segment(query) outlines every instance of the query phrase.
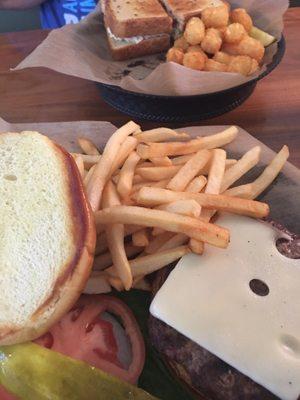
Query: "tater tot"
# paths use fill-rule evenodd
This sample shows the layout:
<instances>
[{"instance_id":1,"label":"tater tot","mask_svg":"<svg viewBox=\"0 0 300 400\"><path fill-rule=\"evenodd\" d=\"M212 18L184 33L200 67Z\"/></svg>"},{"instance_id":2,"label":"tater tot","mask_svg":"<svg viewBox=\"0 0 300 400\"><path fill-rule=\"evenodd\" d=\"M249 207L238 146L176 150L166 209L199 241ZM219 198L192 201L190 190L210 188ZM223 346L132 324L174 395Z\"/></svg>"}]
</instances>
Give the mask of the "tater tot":
<instances>
[{"instance_id":1,"label":"tater tot","mask_svg":"<svg viewBox=\"0 0 300 400\"><path fill-rule=\"evenodd\" d=\"M247 34L247 33L243 25L239 23L232 23L226 28L224 36L224 41L228 43L233 43L235 44L240 42Z\"/></svg>"},{"instance_id":2,"label":"tater tot","mask_svg":"<svg viewBox=\"0 0 300 400\"><path fill-rule=\"evenodd\" d=\"M180 49L181 51L186 52L188 50L189 46L189 45L186 40L182 35L180 38L179 36L179 38L175 40L174 45L173 47L176 48Z\"/></svg>"},{"instance_id":3,"label":"tater tot","mask_svg":"<svg viewBox=\"0 0 300 400\"><path fill-rule=\"evenodd\" d=\"M225 34L227 27L223 27L221 28L217 28L221 35L222 41L224 39L225 35Z\"/></svg>"},{"instance_id":4,"label":"tater tot","mask_svg":"<svg viewBox=\"0 0 300 400\"><path fill-rule=\"evenodd\" d=\"M205 58L206 59L208 59L208 57L202 49L200 45L196 45L192 46L189 46L188 51L187 49L187 53L194 52L198 52L202 54Z\"/></svg>"},{"instance_id":5,"label":"tater tot","mask_svg":"<svg viewBox=\"0 0 300 400\"><path fill-rule=\"evenodd\" d=\"M209 7L203 10L201 16L202 21L203 21L206 28L220 28L225 27L228 25L229 19L229 11L228 7L224 4L216 7Z\"/></svg>"},{"instance_id":6,"label":"tater tot","mask_svg":"<svg viewBox=\"0 0 300 400\"><path fill-rule=\"evenodd\" d=\"M189 52L184 55L183 64L185 66L192 69L199 70L203 70L204 68L206 59L205 59L204 55L199 52Z\"/></svg>"},{"instance_id":7,"label":"tater tot","mask_svg":"<svg viewBox=\"0 0 300 400\"><path fill-rule=\"evenodd\" d=\"M217 62L225 64L229 64L233 56L230 55L222 51L218 51L213 57L213 60L217 61Z\"/></svg>"},{"instance_id":8,"label":"tater tot","mask_svg":"<svg viewBox=\"0 0 300 400\"><path fill-rule=\"evenodd\" d=\"M192 17L188 22L185 29L184 33L184 37L189 44L191 45L195 45L200 44L203 39L205 35L205 27L203 23L200 18L196 17Z\"/></svg>"},{"instance_id":9,"label":"tater tot","mask_svg":"<svg viewBox=\"0 0 300 400\"><path fill-rule=\"evenodd\" d=\"M231 7L229 3L226 1L222 1L223 3L227 8L230 13L230 7Z\"/></svg>"},{"instance_id":10,"label":"tater tot","mask_svg":"<svg viewBox=\"0 0 300 400\"><path fill-rule=\"evenodd\" d=\"M222 45L222 41L221 34L217 29L213 28L210 28L206 30L205 36L201 43L202 50L209 54L214 54L219 51Z\"/></svg>"},{"instance_id":11,"label":"tater tot","mask_svg":"<svg viewBox=\"0 0 300 400\"><path fill-rule=\"evenodd\" d=\"M212 59L207 59L206 63L205 64L204 70L206 71L217 72L227 72L228 68L229 67L225 64L219 62Z\"/></svg>"},{"instance_id":12,"label":"tater tot","mask_svg":"<svg viewBox=\"0 0 300 400\"><path fill-rule=\"evenodd\" d=\"M250 75L254 72L253 69L254 66L253 61L256 63L256 67L255 71L257 69L258 65L257 61L247 56L236 56L235 58L234 56L228 66L228 72L234 72L239 73L246 76Z\"/></svg>"},{"instance_id":13,"label":"tater tot","mask_svg":"<svg viewBox=\"0 0 300 400\"><path fill-rule=\"evenodd\" d=\"M174 62L182 65L183 63L184 54L182 50L173 47L168 50L166 58L168 62Z\"/></svg>"},{"instance_id":14,"label":"tater tot","mask_svg":"<svg viewBox=\"0 0 300 400\"><path fill-rule=\"evenodd\" d=\"M259 65L257 61L258 60L256 60L252 58L252 65L248 75L252 75L253 74L259 69Z\"/></svg>"},{"instance_id":15,"label":"tater tot","mask_svg":"<svg viewBox=\"0 0 300 400\"><path fill-rule=\"evenodd\" d=\"M265 51L264 47L259 41L248 36L246 36L237 44L229 44L225 43L222 48L223 51L228 53L232 55L246 55L257 60L258 64L262 61Z\"/></svg>"},{"instance_id":16,"label":"tater tot","mask_svg":"<svg viewBox=\"0 0 300 400\"><path fill-rule=\"evenodd\" d=\"M237 8L230 13L230 18L231 22L238 23L239 23L244 26L245 30L249 33L251 30L253 26L252 18L250 16L245 9L241 8Z\"/></svg>"}]
</instances>

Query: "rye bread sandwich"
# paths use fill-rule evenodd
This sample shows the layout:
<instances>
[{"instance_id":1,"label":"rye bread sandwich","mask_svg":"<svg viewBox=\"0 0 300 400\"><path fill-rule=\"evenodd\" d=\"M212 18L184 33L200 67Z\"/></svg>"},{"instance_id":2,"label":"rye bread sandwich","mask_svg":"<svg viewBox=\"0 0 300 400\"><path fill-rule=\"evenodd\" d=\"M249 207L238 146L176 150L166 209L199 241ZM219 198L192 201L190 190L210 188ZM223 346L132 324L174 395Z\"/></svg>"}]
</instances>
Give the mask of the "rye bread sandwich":
<instances>
[{"instance_id":1,"label":"rye bread sandwich","mask_svg":"<svg viewBox=\"0 0 300 400\"><path fill-rule=\"evenodd\" d=\"M71 155L48 138L36 132L23 132L19 133L4 133L0 135L1 162L1 184L0 188L1 204L0 267L0 290L1 294L0 311L0 345L7 345L32 340L42 335L70 309L79 297L89 276L92 265L95 242L95 230L93 218L83 187L77 167Z\"/></svg>"},{"instance_id":2,"label":"rye bread sandwich","mask_svg":"<svg viewBox=\"0 0 300 400\"><path fill-rule=\"evenodd\" d=\"M163 52L170 47L170 40L172 28L172 20L158 0L142 0L144 1L132 0L125 1L117 0L103 0L101 5L104 18L104 22L107 33L108 42L111 53L114 60L124 60L141 56Z\"/></svg>"}]
</instances>

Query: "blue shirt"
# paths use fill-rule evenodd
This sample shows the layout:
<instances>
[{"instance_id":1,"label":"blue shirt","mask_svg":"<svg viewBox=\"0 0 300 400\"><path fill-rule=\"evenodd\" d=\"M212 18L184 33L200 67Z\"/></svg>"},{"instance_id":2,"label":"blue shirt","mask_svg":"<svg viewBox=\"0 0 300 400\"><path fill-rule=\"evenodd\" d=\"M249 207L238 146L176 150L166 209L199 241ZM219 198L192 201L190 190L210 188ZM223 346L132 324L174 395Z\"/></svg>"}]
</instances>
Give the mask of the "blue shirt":
<instances>
[{"instance_id":1,"label":"blue shirt","mask_svg":"<svg viewBox=\"0 0 300 400\"><path fill-rule=\"evenodd\" d=\"M96 5L96 0L49 0L41 5L41 24L44 29L53 29L61 27L64 25L69 24L77 23L94 9Z\"/></svg>"}]
</instances>

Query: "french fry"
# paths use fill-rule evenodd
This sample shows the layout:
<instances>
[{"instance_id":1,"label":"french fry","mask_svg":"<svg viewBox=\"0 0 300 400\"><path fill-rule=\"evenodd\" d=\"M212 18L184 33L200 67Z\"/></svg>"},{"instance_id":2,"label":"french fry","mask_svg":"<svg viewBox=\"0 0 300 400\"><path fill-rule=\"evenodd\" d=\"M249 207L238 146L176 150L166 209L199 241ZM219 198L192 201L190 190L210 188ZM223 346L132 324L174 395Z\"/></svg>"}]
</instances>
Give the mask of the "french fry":
<instances>
[{"instance_id":1,"label":"french fry","mask_svg":"<svg viewBox=\"0 0 300 400\"><path fill-rule=\"evenodd\" d=\"M193 253L197 254L202 255L204 251L204 243L200 241L194 240L196 239L191 238L189 241L189 247Z\"/></svg>"},{"instance_id":2,"label":"french fry","mask_svg":"<svg viewBox=\"0 0 300 400\"><path fill-rule=\"evenodd\" d=\"M154 237L158 236L159 235L160 235L165 232L165 230L160 228L155 227L155 228L152 229L151 235Z\"/></svg>"},{"instance_id":3,"label":"french fry","mask_svg":"<svg viewBox=\"0 0 300 400\"><path fill-rule=\"evenodd\" d=\"M135 176L134 174L133 180L133 184L141 183L145 182L145 179L141 177L142 176L136 174Z\"/></svg>"},{"instance_id":4,"label":"french fry","mask_svg":"<svg viewBox=\"0 0 300 400\"><path fill-rule=\"evenodd\" d=\"M170 239L174 236L174 233L170 232L164 232L162 233L161 233L151 240L148 245L145 249L145 253L150 254L152 254L156 252Z\"/></svg>"},{"instance_id":5,"label":"french fry","mask_svg":"<svg viewBox=\"0 0 300 400\"><path fill-rule=\"evenodd\" d=\"M111 180L116 186L119 180L119 176L120 170L118 170L117 173L115 173L112 177L111 175Z\"/></svg>"},{"instance_id":6,"label":"french fry","mask_svg":"<svg viewBox=\"0 0 300 400\"><path fill-rule=\"evenodd\" d=\"M225 167L225 171L226 170L237 163L237 160L235 159L226 159Z\"/></svg>"},{"instance_id":7,"label":"french fry","mask_svg":"<svg viewBox=\"0 0 300 400\"><path fill-rule=\"evenodd\" d=\"M142 276L137 276L139 277L134 278L132 287L135 289L146 291L151 291L151 286L149 282L145 280L146 279ZM106 274L106 279L111 282L113 287L119 292L125 289L122 283L118 277L107 277L107 275Z\"/></svg>"},{"instance_id":8,"label":"french fry","mask_svg":"<svg viewBox=\"0 0 300 400\"><path fill-rule=\"evenodd\" d=\"M138 167L153 167L155 166L152 162L148 161L140 160L143 161L138 163Z\"/></svg>"},{"instance_id":9,"label":"french fry","mask_svg":"<svg viewBox=\"0 0 300 400\"><path fill-rule=\"evenodd\" d=\"M169 181L169 179L162 179L164 180L154 182L150 185L148 186L160 188L165 188L167 184Z\"/></svg>"},{"instance_id":10,"label":"french fry","mask_svg":"<svg viewBox=\"0 0 300 400\"><path fill-rule=\"evenodd\" d=\"M199 193L205 186L207 182L207 180L202 174L201 176L195 177L189 184L186 188L186 192L195 193Z\"/></svg>"},{"instance_id":11,"label":"french fry","mask_svg":"<svg viewBox=\"0 0 300 400\"><path fill-rule=\"evenodd\" d=\"M111 253L108 251L104 253L97 256L95 256L93 266L93 271L102 271L107 268L113 264Z\"/></svg>"},{"instance_id":12,"label":"french fry","mask_svg":"<svg viewBox=\"0 0 300 400\"><path fill-rule=\"evenodd\" d=\"M177 214L184 215L197 218L200 216L201 211L201 207L198 202L192 199L190 200L180 200L170 203L157 206L155 209L161 210Z\"/></svg>"},{"instance_id":13,"label":"french fry","mask_svg":"<svg viewBox=\"0 0 300 400\"><path fill-rule=\"evenodd\" d=\"M152 186L154 182L152 181L142 181L144 182L134 184L132 187L132 191L131 192L133 193L139 190L143 187L146 186L146 187L148 186Z\"/></svg>"},{"instance_id":14,"label":"french fry","mask_svg":"<svg viewBox=\"0 0 300 400\"><path fill-rule=\"evenodd\" d=\"M121 280L116 276L110 276L107 278L110 285L116 290L120 292L124 290L124 286Z\"/></svg>"},{"instance_id":15,"label":"french fry","mask_svg":"<svg viewBox=\"0 0 300 400\"><path fill-rule=\"evenodd\" d=\"M191 181L208 162L211 156L211 151L205 150L199 150L187 163L182 166L174 177L170 181L167 186L167 189L178 191L183 191Z\"/></svg>"},{"instance_id":16,"label":"french fry","mask_svg":"<svg viewBox=\"0 0 300 400\"><path fill-rule=\"evenodd\" d=\"M89 139L81 137L80 136L77 140L79 145L83 152L87 155L100 155L100 153L96 145Z\"/></svg>"},{"instance_id":17,"label":"french fry","mask_svg":"<svg viewBox=\"0 0 300 400\"><path fill-rule=\"evenodd\" d=\"M99 162L101 158L101 156L99 155L90 155L75 153L71 153L74 158L75 158L80 155L82 157L84 164L84 168L88 170L93 166Z\"/></svg>"},{"instance_id":18,"label":"french fry","mask_svg":"<svg viewBox=\"0 0 300 400\"><path fill-rule=\"evenodd\" d=\"M95 165L91 167L86 175L85 174L84 181L84 185L87 186L89 181L90 180L94 170L95 169Z\"/></svg>"},{"instance_id":19,"label":"french fry","mask_svg":"<svg viewBox=\"0 0 300 400\"><path fill-rule=\"evenodd\" d=\"M95 254L96 256L105 252L108 248L108 246L105 232L104 232L97 236L97 241L96 245ZM138 231L139 230L143 229L143 227L142 226L134 225L125 225L125 237L132 235L133 233ZM125 251L126 249L126 244L125 246Z\"/></svg>"},{"instance_id":20,"label":"french fry","mask_svg":"<svg viewBox=\"0 0 300 400\"><path fill-rule=\"evenodd\" d=\"M84 172L85 172L83 159L81 155L76 155L75 157L75 161L79 172L82 179L84 179Z\"/></svg>"},{"instance_id":21,"label":"french fry","mask_svg":"<svg viewBox=\"0 0 300 400\"><path fill-rule=\"evenodd\" d=\"M105 232L104 232L97 236L97 241L95 251L95 256L105 253L108 249L108 246ZM144 229L142 226L134 225L126 225L125 228L125 237L127 237L131 235L139 230ZM130 252L127 254L127 249L128 244L125 244L125 249L127 255L128 255L129 259L131 256Z\"/></svg>"},{"instance_id":22,"label":"french fry","mask_svg":"<svg viewBox=\"0 0 300 400\"><path fill-rule=\"evenodd\" d=\"M148 234L146 229L142 229L132 234L132 241L135 246L140 247L144 247L148 246L149 242Z\"/></svg>"},{"instance_id":23,"label":"french fry","mask_svg":"<svg viewBox=\"0 0 300 400\"><path fill-rule=\"evenodd\" d=\"M122 203L123 205L127 205L131 206L132 205L136 205L136 201L133 199L130 198L132 197L127 197L122 199Z\"/></svg>"},{"instance_id":24,"label":"french fry","mask_svg":"<svg viewBox=\"0 0 300 400\"><path fill-rule=\"evenodd\" d=\"M126 290L128 290L131 288L133 281L131 271L127 257L124 244L124 239L125 233L123 224L114 223L106 225L106 236L108 245L112 258L114 264L120 278ZM103 207L117 207L120 203L116 189L113 183L110 180L106 185L103 192Z\"/></svg>"},{"instance_id":25,"label":"french fry","mask_svg":"<svg viewBox=\"0 0 300 400\"><path fill-rule=\"evenodd\" d=\"M128 136L121 145L118 154L115 159L112 165L112 167L110 172L110 176L112 176L117 170L121 168L123 164L131 152L135 150L137 144L137 140L134 137L130 136Z\"/></svg>"},{"instance_id":26,"label":"french fry","mask_svg":"<svg viewBox=\"0 0 300 400\"><path fill-rule=\"evenodd\" d=\"M101 272L92 272L83 291L83 293L88 294L100 294L107 293L111 292L111 287L108 280L107 276Z\"/></svg>"},{"instance_id":27,"label":"french fry","mask_svg":"<svg viewBox=\"0 0 300 400\"><path fill-rule=\"evenodd\" d=\"M109 251L107 252L95 257L94 260L93 267L93 271L101 271L105 269L113 264L112 256L110 252ZM139 247L135 246L131 243L127 243L126 245L125 243L125 250L127 258L129 259L141 253L142 249Z\"/></svg>"},{"instance_id":28,"label":"french fry","mask_svg":"<svg viewBox=\"0 0 300 400\"><path fill-rule=\"evenodd\" d=\"M219 194L222 182L224 176L226 160L226 154L225 150L221 149L212 149L212 154L208 176L207 183L204 192L210 194ZM192 251L197 254L203 254L204 248L203 242L199 242L194 239L190 239L189 245ZM215 210L211 210L203 209L201 213L201 219L209 223L211 217L215 214Z\"/></svg>"},{"instance_id":29,"label":"french fry","mask_svg":"<svg viewBox=\"0 0 300 400\"><path fill-rule=\"evenodd\" d=\"M156 166L169 166L173 165L171 159L169 157L165 156L166 157L159 157L151 158L150 161Z\"/></svg>"},{"instance_id":30,"label":"french fry","mask_svg":"<svg viewBox=\"0 0 300 400\"><path fill-rule=\"evenodd\" d=\"M195 154L196 153L193 153L185 155L175 157L171 160L173 165L182 165L184 164L192 158Z\"/></svg>"},{"instance_id":31,"label":"french fry","mask_svg":"<svg viewBox=\"0 0 300 400\"><path fill-rule=\"evenodd\" d=\"M144 180L156 181L160 181L166 179L171 178L180 170L181 166L168 166L166 167L157 167L137 168L136 171L137 175L141 176Z\"/></svg>"},{"instance_id":32,"label":"french fry","mask_svg":"<svg viewBox=\"0 0 300 400\"><path fill-rule=\"evenodd\" d=\"M207 184L204 192L208 194L219 194L221 187L225 171L226 156L226 152L222 149L214 149L212 152L212 156L210 168L208 176ZM201 218L208 222L212 216L215 212L215 210L203 210L201 214ZM194 241L190 245L192 249L197 249L197 245ZM198 247L203 253L203 244L198 246ZM201 252L196 254L202 254Z\"/></svg>"},{"instance_id":33,"label":"french fry","mask_svg":"<svg viewBox=\"0 0 300 400\"><path fill-rule=\"evenodd\" d=\"M237 161L237 163L227 170L224 176L220 191L222 193L227 189L258 163L260 156L261 150L260 146L256 146L244 154L241 159Z\"/></svg>"},{"instance_id":34,"label":"french fry","mask_svg":"<svg viewBox=\"0 0 300 400\"><path fill-rule=\"evenodd\" d=\"M135 192L139 190L143 187L148 186L152 187L165 188L167 184L169 181L169 179L163 179L165 180L157 181L146 181L133 185L132 190L132 192Z\"/></svg>"},{"instance_id":35,"label":"french fry","mask_svg":"<svg viewBox=\"0 0 300 400\"><path fill-rule=\"evenodd\" d=\"M222 149L216 149L212 151L212 155L208 177L207 182L205 189L205 193L215 194L219 194L221 189L222 181L224 176L226 159L226 152Z\"/></svg>"},{"instance_id":36,"label":"french fry","mask_svg":"<svg viewBox=\"0 0 300 400\"><path fill-rule=\"evenodd\" d=\"M199 174L207 176L209 174L210 166L210 162L202 168L199 172ZM237 161L238 160L228 159L225 163L225 170L226 170L236 163Z\"/></svg>"},{"instance_id":37,"label":"french fry","mask_svg":"<svg viewBox=\"0 0 300 400\"><path fill-rule=\"evenodd\" d=\"M223 194L227 196L236 197L247 199L251 199L253 194L253 191L250 182L250 184L241 185L236 187L231 188L225 191Z\"/></svg>"},{"instance_id":38,"label":"french fry","mask_svg":"<svg viewBox=\"0 0 300 400\"><path fill-rule=\"evenodd\" d=\"M283 146L279 152L273 159L270 163L264 170L263 172L256 180L249 184L230 189L226 192L232 195L238 192L243 194L246 198L254 199L258 197L274 180L278 175L282 169L289 156L289 150L287 146Z\"/></svg>"},{"instance_id":39,"label":"french fry","mask_svg":"<svg viewBox=\"0 0 300 400\"><path fill-rule=\"evenodd\" d=\"M186 246L181 246L173 249L158 252L154 254L142 256L130 261L130 265L133 277L144 276L156 271L173 262L184 256L186 254L190 252L190 249ZM106 270L110 277L116 277L116 271L114 266Z\"/></svg>"},{"instance_id":40,"label":"french fry","mask_svg":"<svg viewBox=\"0 0 300 400\"><path fill-rule=\"evenodd\" d=\"M161 127L163 128L158 128L142 132L135 135L134 135L140 143L141 142L147 143L150 142L164 142L170 140L175 141L189 139L190 137L188 134L184 133L178 133L175 131L171 129Z\"/></svg>"},{"instance_id":41,"label":"french fry","mask_svg":"<svg viewBox=\"0 0 300 400\"><path fill-rule=\"evenodd\" d=\"M244 199L222 195L199 193L175 192L165 189L145 187L138 192L136 197L137 203L143 206L156 206L161 204L170 203L178 200L193 199L197 201L202 207L210 209L215 209L236 214L244 215L259 218L266 217L269 213L269 207L267 204L251 200Z\"/></svg>"},{"instance_id":42,"label":"french fry","mask_svg":"<svg viewBox=\"0 0 300 400\"><path fill-rule=\"evenodd\" d=\"M148 159L154 157L172 156L190 154L198 151L202 149L211 149L225 145L229 143L234 140L238 132L237 127L233 126L217 134L209 136L197 138L192 140L188 142L168 143L159 143L139 144L137 147L137 153L144 159Z\"/></svg>"},{"instance_id":43,"label":"french fry","mask_svg":"<svg viewBox=\"0 0 300 400\"><path fill-rule=\"evenodd\" d=\"M134 172L137 164L140 159L136 152L132 152L128 157L123 166L120 172L120 174L117 186L117 190L119 194L120 194L122 198L127 198L130 194L132 189Z\"/></svg>"},{"instance_id":44,"label":"french fry","mask_svg":"<svg viewBox=\"0 0 300 400\"><path fill-rule=\"evenodd\" d=\"M289 156L289 148L285 145L266 168L263 172L252 184L252 190L253 190L251 198L255 198L259 196L274 180L278 175L284 166Z\"/></svg>"},{"instance_id":45,"label":"french fry","mask_svg":"<svg viewBox=\"0 0 300 400\"><path fill-rule=\"evenodd\" d=\"M131 121L125 125L117 130L110 138L107 143L103 154L100 159L88 184L87 189L87 196L91 205L93 211L99 210L100 206L102 195L103 190L106 183L112 172L112 168L119 153L121 145L128 136L136 131L140 128L138 125Z\"/></svg>"},{"instance_id":46,"label":"french fry","mask_svg":"<svg viewBox=\"0 0 300 400\"><path fill-rule=\"evenodd\" d=\"M148 209L146 208L134 206L116 206L104 209L95 213L96 224L128 224L133 220L138 224L147 227L158 227L170 232L183 233L198 240L206 242L217 247L225 248L228 246L229 238L229 233L227 229L218 226L214 224L207 223L195 218L169 213L165 211Z\"/></svg>"},{"instance_id":47,"label":"french fry","mask_svg":"<svg viewBox=\"0 0 300 400\"><path fill-rule=\"evenodd\" d=\"M175 248L179 246L187 244L189 240L189 238L187 235L180 233L176 233L178 234L173 234L173 236L160 247L160 251L163 251Z\"/></svg>"},{"instance_id":48,"label":"french fry","mask_svg":"<svg viewBox=\"0 0 300 400\"><path fill-rule=\"evenodd\" d=\"M128 224L129 225L125 225L125 236L129 236L138 231L144 229L144 226Z\"/></svg>"},{"instance_id":49,"label":"french fry","mask_svg":"<svg viewBox=\"0 0 300 400\"><path fill-rule=\"evenodd\" d=\"M133 283L133 288L140 290L147 291L151 291L152 289L150 283L143 278L142 279L136 278Z\"/></svg>"}]
</instances>

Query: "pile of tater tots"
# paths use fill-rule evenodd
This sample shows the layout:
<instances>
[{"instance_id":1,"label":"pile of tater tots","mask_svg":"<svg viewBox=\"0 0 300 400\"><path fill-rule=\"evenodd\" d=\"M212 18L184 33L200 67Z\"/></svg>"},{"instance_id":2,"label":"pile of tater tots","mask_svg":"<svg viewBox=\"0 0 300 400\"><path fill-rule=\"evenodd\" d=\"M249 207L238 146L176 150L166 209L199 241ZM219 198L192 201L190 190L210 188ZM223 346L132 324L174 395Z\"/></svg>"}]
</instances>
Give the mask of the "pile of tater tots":
<instances>
[{"instance_id":1,"label":"pile of tater tots","mask_svg":"<svg viewBox=\"0 0 300 400\"><path fill-rule=\"evenodd\" d=\"M258 40L250 36L253 28L253 23L251 18L245 9L240 8L231 10L229 5L224 3L224 5L204 9L200 17L193 17L187 22L184 34L174 41L174 46L170 48L167 54L167 61L172 61L193 69L201 71L229 72L233 72L248 76L256 72L264 56L265 49L262 43Z\"/></svg>"}]
</instances>

